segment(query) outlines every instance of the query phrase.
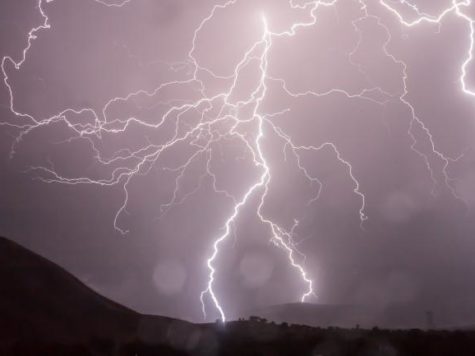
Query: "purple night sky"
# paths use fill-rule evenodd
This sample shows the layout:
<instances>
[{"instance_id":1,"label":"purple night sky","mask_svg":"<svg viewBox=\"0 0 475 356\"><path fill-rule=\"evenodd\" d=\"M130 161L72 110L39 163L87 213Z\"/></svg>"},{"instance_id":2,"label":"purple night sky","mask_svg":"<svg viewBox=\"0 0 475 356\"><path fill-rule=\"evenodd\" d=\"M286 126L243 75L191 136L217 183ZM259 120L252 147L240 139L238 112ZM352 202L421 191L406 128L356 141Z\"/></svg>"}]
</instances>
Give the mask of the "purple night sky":
<instances>
[{"instance_id":1,"label":"purple night sky","mask_svg":"<svg viewBox=\"0 0 475 356\"><path fill-rule=\"evenodd\" d=\"M0 54L3 59L0 90L0 233L61 265L99 293L140 312L165 315L195 321L204 321L200 296L203 290L206 321L221 317L212 297L214 293L227 316L269 305L300 301L329 304L410 305L414 310L435 309L451 324L475 323L475 92L475 63L471 63L471 31L475 25L475 8L465 0L425 1L357 0L133 0L122 2L87 0L3 0L0 5ZM218 254L210 262L216 271L210 291L208 259L213 256L213 244L221 237Z\"/></svg>"}]
</instances>

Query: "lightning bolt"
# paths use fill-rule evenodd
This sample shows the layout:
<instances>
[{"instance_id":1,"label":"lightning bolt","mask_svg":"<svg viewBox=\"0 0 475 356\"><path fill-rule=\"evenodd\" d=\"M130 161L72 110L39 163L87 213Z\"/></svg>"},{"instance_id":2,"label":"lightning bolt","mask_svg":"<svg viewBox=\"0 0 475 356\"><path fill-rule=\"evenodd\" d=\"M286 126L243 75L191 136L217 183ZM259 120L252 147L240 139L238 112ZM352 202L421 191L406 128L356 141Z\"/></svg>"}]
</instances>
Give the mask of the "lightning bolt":
<instances>
[{"instance_id":1,"label":"lightning bolt","mask_svg":"<svg viewBox=\"0 0 475 356\"><path fill-rule=\"evenodd\" d=\"M298 219L289 229L265 215L265 207L273 177L272 172L263 142L268 137L274 137L280 142L285 160L291 159L296 168L315 190L315 195L308 200L308 206L319 198L322 186L318 177L313 176L302 160L302 152L315 153L325 150L332 152L339 163L346 169L353 184L353 192L361 201L358 213L362 229L366 220L366 200L352 166L333 142L326 142L317 146L299 144L273 119L291 111L287 108L279 112L267 113L262 105L271 83L279 85L289 98L312 97L318 98L333 94L382 106L395 99L407 108L411 117L408 134L412 141L411 149L423 160L433 184L433 194L439 184L431 162L433 157L443 162L443 183L457 199L461 199L453 185L454 180L448 173L449 165L462 157L448 157L438 149L432 134L409 101L407 64L388 49L392 39L391 31L374 9L378 7L393 15L401 25L410 28L426 23L439 26L445 18L452 14L465 22L469 29L467 55L460 68L461 91L466 95L475 96L475 91L466 85L467 69L473 60L475 22L465 11L471 0L453 0L450 5L435 16L424 13L413 3L403 0L397 1L415 14L415 20L408 21L397 9L394 1L374 0L370 6L366 0L351 0L359 5L361 15L351 23L359 38L352 51L348 55L348 62L365 76L370 86L355 93L336 87L326 92L300 91L289 87L285 79L273 76L268 68L273 42L292 37L317 23L320 8L336 7L339 0L307 0L299 2L288 0L289 8L306 11L307 20L294 23L281 32L273 31L264 14L261 18L262 32L245 52L230 75L219 75L201 64L196 55L199 36L208 23L226 9L236 5L239 0L229 0L213 6L207 15L194 30L191 46L186 59L182 62L166 64L177 74L184 74L186 78L162 83L152 90L139 90L120 97L111 98L98 113L92 108L68 108L50 117L40 119L16 109L14 92L8 75L9 69L20 70L40 32L52 29L44 6L54 0L38 0L37 5L43 22L29 31L26 44L19 59L8 56L3 57L1 64L4 84L8 91L10 111L18 121L0 123L18 129L19 133L12 145L10 156L14 156L17 145L33 130L59 123L65 124L72 134L67 141L82 140L88 143L94 158L109 173L101 178L86 176L69 177L61 174L50 161L50 166L31 166L27 172L34 172L43 182L75 185L86 184L123 187L124 198L114 217L114 227L121 235L129 232L119 224L120 216L127 213L129 198L129 185L134 177L148 174L156 164L175 177L175 185L169 200L160 205L160 218L164 217L169 210L183 203L209 181L214 191L232 204L231 213L225 221L221 233L213 241L210 254L205 262L208 270L208 281L200 296L203 314L207 318L206 301L210 301L224 323L226 319L225 309L216 291L217 259L224 243L231 235L242 210L253 208L252 201L257 201L255 213L259 222L268 228L271 242L283 252L292 267L300 277L304 286L299 299L303 302L316 295L312 278L305 268L305 254L300 251L294 238L298 227ZM359 24L372 19L385 31L386 39L382 48L385 55L402 69L401 93L389 93L373 83L354 58L363 38ZM212 165L218 146L237 141L244 149L243 159L250 159L258 174L257 179L249 185L242 196L238 197L221 187ZM132 127L139 126L151 131L165 130L171 125L173 129L168 137L158 144L150 140L137 149L124 148L111 154L104 153L100 144L105 135L122 135ZM114 105L135 100L140 97L150 99L155 105L165 108L163 113L154 123L135 117L110 119L109 110ZM237 99L233 96L245 69L257 64L259 73L253 88L245 99ZM193 152L182 162L175 162L176 166L163 164L161 160L167 152L182 146L190 148ZM191 88L195 96L191 99L161 100L160 96L168 88ZM183 181L192 166L204 161L202 172L194 188L184 193ZM203 78L204 74L225 83L227 87L212 95ZM418 131L422 133L430 143L430 153L418 148ZM132 1L113 2L90 0L107 7L122 8ZM75 116L90 118L86 123L76 122ZM190 124L189 115L195 119Z\"/></svg>"},{"instance_id":2,"label":"lightning bolt","mask_svg":"<svg viewBox=\"0 0 475 356\"><path fill-rule=\"evenodd\" d=\"M403 91L399 99L410 111L412 120L409 127L408 134L411 138L413 142L410 148L423 158L433 183L432 193L434 194L438 183L431 165L429 155L416 148L417 142L415 130L419 127L428 139L431 147L431 153L437 158L443 162L442 172L444 180L444 184L449 190L454 197L462 201L466 204L462 197L458 195L452 183L454 180L449 176L448 169L451 162L455 162L463 157L463 153L456 157L450 157L442 153L436 146L433 135L429 129L417 114L414 106L408 101L407 97L409 93L407 86L408 73L407 72L407 64L388 51L387 47L392 38L390 30L377 18L378 24L384 28L387 34L387 40L383 47L384 53L403 68ZM415 4L405 0L400 0L400 4L405 5L415 13L416 17L414 20L410 21L405 20L404 16L399 12L385 0L379 0L380 5L394 15L403 26L410 28L425 23L434 24L440 27L441 23L449 14L454 13L468 24L470 29L469 34L469 47L467 51L467 58L462 64L460 70L461 74L460 78L461 88L464 93L470 95L475 95L472 91L468 89L465 81L466 77L466 68L472 60L472 55L474 43L474 20L462 12L462 7L466 7L471 4L471 0L464 0L462 1L452 0L451 6L442 10L440 14L434 16L421 12ZM361 2L366 10L366 5L364 1Z\"/></svg>"},{"instance_id":3,"label":"lightning bolt","mask_svg":"<svg viewBox=\"0 0 475 356\"><path fill-rule=\"evenodd\" d=\"M289 148L296 159L298 168L310 182L317 182L321 185L317 178L311 176L300 161L299 150L313 150L318 151L324 147L329 146L336 152L338 160L348 166L351 177L357 186L354 190L362 199L362 204L360 212L361 225L366 218L364 213L365 203L365 197L359 190L359 184L352 173L352 168L349 162L342 159L340 153L334 144L327 143L319 147L298 147L293 144L290 138L267 117L260 113L260 105L265 96L268 89L266 82L270 79L268 75L268 56L272 43L273 38L277 38L285 36L294 36L297 30L315 24L317 20L315 13L319 6L332 6L336 1L328 2L312 2L312 7L310 11L311 18L309 22L296 23L287 31L278 33L270 31L265 16L261 17L264 29L262 39L255 43L236 67L235 78L239 77L239 72L244 64L248 63L256 48L263 47L259 60L261 77L251 97L251 102L255 103L251 119L257 121L258 130L252 150L255 166L262 168L262 174L257 182L251 186L244 196L235 206L232 214L227 220L224 227L224 233L215 240L212 254L207 261L209 272L209 278L207 288L202 292L200 297L203 313L206 318L206 311L204 297L209 296L217 309L223 322L226 320L224 310L214 290L216 268L214 264L219 253L219 247L230 235L231 229L240 211L254 194L262 190L257 211L257 216L262 223L268 226L271 232L271 241L286 253L291 266L296 269L307 286L301 297L302 302L314 294L313 283L304 268L303 263L296 260L295 254L305 257L296 247L292 237L292 233L287 231L272 220L264 216L263 210L271 179L271 172L262 145L262 139L264 135L265 126L269 126L285 143L284 147ZM319 188L317 196L309 202L316 200L320 192ZM285 81L280 79L283 85L285 88ZM198 28L203 28L203 22ZM296 93L290 96L297 97Z\"/></svg>"}]
</instances>

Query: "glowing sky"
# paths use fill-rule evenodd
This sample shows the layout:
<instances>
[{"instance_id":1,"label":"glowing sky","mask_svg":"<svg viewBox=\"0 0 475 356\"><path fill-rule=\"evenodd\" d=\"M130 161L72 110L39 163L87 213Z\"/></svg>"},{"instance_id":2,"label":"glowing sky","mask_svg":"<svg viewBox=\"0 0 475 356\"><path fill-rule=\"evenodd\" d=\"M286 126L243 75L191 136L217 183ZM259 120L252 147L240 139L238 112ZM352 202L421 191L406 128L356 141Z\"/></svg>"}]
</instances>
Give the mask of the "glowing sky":
<instances>
[{"instance_id":1,"label":"glowing sky","mask_svg":"<svg viewBox=\"0 0 475 356\"><path fill-rule=\"evenodd\" d=\"M293 301L388 305L400 303L443 310L450 322L475 321L473 275L475 271L474 211L475 191L473 66L471 58L474 9L469 1L425 1L341 0L337 1L241 0L220 1L132 0L124 3L88 0L2 1L0 15L3 81L0 96L0 232L64 266L97 291L137 310L197 320L212 320L262 306Z\"/></svg>"}]
</instances>

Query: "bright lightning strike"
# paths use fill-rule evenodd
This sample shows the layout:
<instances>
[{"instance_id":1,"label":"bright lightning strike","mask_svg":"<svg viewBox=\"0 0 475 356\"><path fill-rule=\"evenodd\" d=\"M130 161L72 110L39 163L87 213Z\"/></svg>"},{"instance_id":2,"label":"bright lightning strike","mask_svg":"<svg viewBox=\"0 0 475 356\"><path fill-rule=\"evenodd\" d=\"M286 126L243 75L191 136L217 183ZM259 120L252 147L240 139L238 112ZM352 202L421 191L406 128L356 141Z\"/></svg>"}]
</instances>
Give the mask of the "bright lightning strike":
<instances>
[{"instance_id":1,"label":"bright lightning strike","mask_svg":"<svg viewBox=\"0 0 475 356\"><path fill-rule=\"evenodd\" d=\"M129 198L129 183L138 175L146 175L165 153L183 144L194 149L184 163L162 169L176 174L175 186L169 201L160 205L160 216L164 216L169 209L184 202L199 189L205 179L210 179L215 193L224 196L232 203L232 212L224 223L222 232L211 245L211 253L205 261L209 273L206 287L200 296L203 312L206 318L206 302L210 301L218 312L222 321L226 320L225 308L216 290L217 259L224 241L230 237L237 219L243 209L252 209L252 199L258 202L255 212L258 221L268 228L271 242L282 250L292 267L301 278L304 286L299 299L303 302L315 294L311 275L305 268L305 255L298 249L294 239L294 231L298 225L298 221L288 230L265 215L264 210L273 176L263 144L265 137L272 136L280 140L285 158L291 157L299 173L313 186L317 186L314 196L309 199L308 204L315 202L320 195L322 184L302 162L301 153L330 150L341 165L345 167L353 184L353 192L361 201L358 213L362 228L367 217L365 213L366 201L351 163L343 157L335 142L326 142L318 146L299 145L286 131L275 123L274 118L289 110L266 114L261 104L269 90L269 83L277 83L290 98L327 96L333 94L383 105L395 99L406 106L412 117L408 132L413 143L411 148L423 159L435 187L439 184L431 164L431 156L443 161L444 185L459 199L447 170L450 163L460 158L448 157L438 150L431 132L416 113L416 108L407 100L407 64L387 49L392 39L390 30L379 16L372 12L366 0L352 0L360 6L361 17L351 22L360 39L348 57L349 62L364 74L363 69L352 60L363 37L358 24L372 18L386 32L386 40L383 45L384 54L402 68L402 94L390 94L376 85L355 93L337 87L325 92L305 91L301 92L290 89L285 79L272 76L269 70L269 56L274 42L284 38L292 38L299 32L315 25L320 8L335 7L339 0L308 0L298 4L289 0L289 8L306 11L308 20L291 24L287 29L280 32L273 31L268 21L273 14L261 15L261 33L256 35L256 40L243 55L230 76L219 76L211 69L202 66L196 56L199 36L204 27L223 10L237 4L240 0L230 0L214 6L195 29L188 57L182 62L169 65L172 69L183 68L188 70L188 78L164 83L151 91L141 90L110 99L99 113L90 108L75 109L69 108L47 118L40 119L16 109L14 91L10 83L9 70L20 70L40 32L52 29L44 6L54 0L38 0L38 8L44 23L29 30L26 44L19 59L7 55L1 62L4 83L8 91L10 109L19 123L1 123L18 129L19 133L11 149L12 157L17 145L33 130L60 122L65 123L71 132L71 140L86 140L94 153L95 160L104 167L115 167L110 175L100 179L87 176L67 177L60 174L53 165L30 167L46 183L58 183L74 185L91 184L102 186L121 185L125 197L114 218L114 227L123 235L128 231L119 224L120 217L127 209ZM211 165L216 146L230 140L237 140L245 149L259 175L240 198L220 188L217 176ZM375 0L374 5L389 12L404 26L410 28L426 23L439 26L451 13L466 23L469 29L467 55L460 68L461 92L474 97L475 92L466 85L467 69L473 60L475 21L465 11L471 0L455 0L439 14L434 16L421 12L416 5L404 0L399 1L400 5L406 6L417 18L409 22L396 8L393 1ZM143 96L152 99L159 98L164 90L176 86L196 86L200 95L196 100L159 102L169 108L153 124L135 117L109 120L108 111L112 105ZM110 156L103 154L97 143L107 134L113 135L126 132L132 125L138 125L151 131L163 129L169 123L174 123L174 133L163 143L148 142L137 150L123 149ZM245 69L257 62L259 69L255 84L246 99L234 100L233 95ZM190 166L200 160L204 160L205 168L196 187L181 197L182 181ZM231 83L217 94L210 95L205 82L199 77L203 73ZM431 151L426 153L417 148L416 130L421 130L430 143ZM93 116L93 122L80 124L70 118L75 115ZM131 0L116 3L94 0L104 6L118 8L126 6ZM198 122L183 124L184 117L189 114L197 114ZM388 99L382 100L374 99L371 93L378 93ZM242 115L244 109L251 109L250 114Z\"/></svg>"}]
</instances>

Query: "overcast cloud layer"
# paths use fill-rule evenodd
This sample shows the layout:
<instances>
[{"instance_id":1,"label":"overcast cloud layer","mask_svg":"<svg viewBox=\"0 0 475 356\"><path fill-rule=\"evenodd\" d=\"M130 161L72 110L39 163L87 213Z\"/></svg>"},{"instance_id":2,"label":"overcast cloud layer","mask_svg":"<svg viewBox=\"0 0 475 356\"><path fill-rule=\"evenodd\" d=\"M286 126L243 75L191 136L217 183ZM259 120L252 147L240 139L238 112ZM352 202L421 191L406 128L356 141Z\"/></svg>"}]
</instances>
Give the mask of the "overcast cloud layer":
<instances>
[{"instance_id":1,"label":"overcast cloud layer","mask_svg":"<svg viewBox=\"0 0 475 356\"><path fill-rule=\"evenodd\" d=\"M289 109L272 120L300 146L334 143L344 159L348 161L366 199L366 220L360 229L361 197L354 192L355 184L332 149L302 153L302 164L323 183L319 199L308 204L317 187L304 179L291 155L286 158L281 141L268 132L263 143L273 175L263 212L289 231L298 219L294 238L307 257L305 266L317 296L309 298L309 302L390 305L398 302L413 305L416 310L433 309L445 312L446 323L461 324L475 321L475 150L475 98L463 94L459 79L469 44L469 26L454 15L447 15L441 26L424 24L412 29L401 26L394 15L374 1L367 1L370 13L380 17L381 24L373 17L354 24L363 14L358 1L340 0L335 6L317 10L317 25L299 30L294 37L275 39L269 51L268 76L285 79L288 90L304 93L308 91L323 93L336 89L359 94L364 88L379 87L364 98L349 98L339 91L323 96L289 97L277 81L268 80L268 90L260 108L263 115ZM128 207L118 216L117 225L128 233L124 236L114 229L114 219L124 200L123 182L114 186L50 184L38 179L47 175L30 167L49 167L65 177L107 177L113 168L98 164L88 140L79 139L62 121L34 129L16 141L21 130L9 125L0 126L0 233L56 262L101 293L138 311L203 321L199 296L207 282L206 258L234 205L224 195L214 193L211 177L202 178L206 160L198 159L183 178L178 200L193 191L185 201L161 214L159 205L168 203L174 190L177 173L162 168L185 163L191 147L183 143L128 184ZM217 2L206 0L132 0L122 7L109 7L94 1L57 0L43 5L52 28L40 31L19 71L7 62L5 66L15 98L15 110L45 120L67 108L93 108L98 114L110 99L143 89L149 91L170 80L187 80L190 68L179 63L187 59L195 30ZM230 314L267 305L299 300L306 287L296 270L290 267L285 254L271 243L269 229L258 222L255 212L259 200L252 197L236 222L232 236L224 243L216 264L220 267L215 286L223 305ZM308 11L292 10L287 1L242 0L217 12L198 34L194 54L200 64L220 76L230 76L247 49L263 35L262 13L272 31L283 31L297 21L308 21ZM259 175L245 146L230 138L214 146L212 165L219 187L240 198ZM35 0L5 0L0 3L0 55L20 59L30 29L43 23ZM143 95L109 106L109 120L135 118L154 124L169 106L199 97L196 85L176 85L150 98ZM123 149L136 150L151 143L160 144L174 131L174 125L155 131L133 124L122 134L106 134L95 142L102 155L109 157ZM407 100L430 131L437 150L450 158L462 157L446 167L451 180L446 184L443 173L444 162L432 152L429 138L420 125L413 126L414 144L409 133L412 117L408 106L398 99L404 93L403 66L383 52L386 41L388 51L407 64ZM8 89L2 82L0 89L0 121L19 125L29 121L11 114ZM236 97L250 95L260 68L250 65L241 76ZM421 11L437 15L451 1L418 1ZM227 83L202 74L210 93L219 92ZM86 124L94 121L89 113L69 116L71 122ZM426 154L433 171L434 186L425 161L415 150ZM474 85L472 64L468 69L467 85ZM218 316L211 304L207 304L211 321ZM193 122L196 112L182 120Z\"/></svg>"}]
</instances>

